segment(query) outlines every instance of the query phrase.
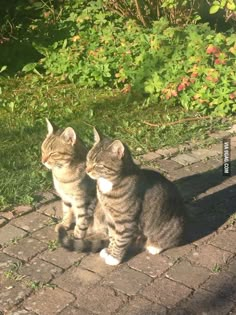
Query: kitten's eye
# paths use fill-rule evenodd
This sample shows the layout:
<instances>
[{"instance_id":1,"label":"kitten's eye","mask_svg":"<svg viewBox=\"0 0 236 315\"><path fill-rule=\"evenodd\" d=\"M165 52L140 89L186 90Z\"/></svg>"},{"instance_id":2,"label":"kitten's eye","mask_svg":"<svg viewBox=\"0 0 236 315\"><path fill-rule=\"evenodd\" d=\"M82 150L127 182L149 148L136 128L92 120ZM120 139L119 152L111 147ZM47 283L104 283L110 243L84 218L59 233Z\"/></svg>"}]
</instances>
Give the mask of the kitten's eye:
<instances>
[{"instance_id":1,"label":"kitten's eye","mask_svg":"<svg viewBox=\"0 0 236 315\"><path fill-rule=\"evenodd\" d=\"M102 164L95 164L94 168L95 167L97 169L104 169L104 165Z\"/></svg>"}]
</instances>

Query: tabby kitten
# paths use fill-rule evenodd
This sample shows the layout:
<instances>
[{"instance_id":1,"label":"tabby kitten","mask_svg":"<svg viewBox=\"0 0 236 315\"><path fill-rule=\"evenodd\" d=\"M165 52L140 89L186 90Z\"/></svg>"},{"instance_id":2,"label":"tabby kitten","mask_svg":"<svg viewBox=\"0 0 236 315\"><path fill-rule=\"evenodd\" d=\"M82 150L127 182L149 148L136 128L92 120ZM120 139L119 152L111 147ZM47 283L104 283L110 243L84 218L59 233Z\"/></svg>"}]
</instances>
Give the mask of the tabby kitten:
<instances>
[{"instance_id":1,"label":"tabby kitten","mask_svg":"<svg viewBox=\"0 0 236 315\"><path fill-rule=\"evenodd\" d=\"M105 215L106 222L108 226L109 238L109 246L100 252L100 256L105 259L105 263L111 265L116 265L121 262L126 252L129 245L137 235L145 236L146 240L146 248L150 254L157 254L166 249L174 246L181 245L184 238L185 214L184 204L181 197L174 184L157 172L152 170L144 169L139 168L133 161L129 150L125 144L118 140L111 140L102 136L94 129L95 139L95 144L89 152L87 156L87 166L86 171L91 178L97 180L97 196Z\"/></svg>"},{"instance_id":2,"label":"tabby kitten","mask_svg":"<svg viewBox=\"0 0 236 315\"><path fill-rule=\"evenodd\" d=\"M80 239L84 238L92 217L97 200L96 195L96 186L94 181L86 174L85 169L87 150L80 138L76 136L75 132L70 126L64 130L55 130L49 120L47 120L47 125L48 133L42 144L42 162L46 167L52 171L54 186L62 200L63 216L62 222L55 227L57 232L60 226L61 226L68 230L75 219L76 224L74 230L74 236Z\"/></svg>"}]
</instances>

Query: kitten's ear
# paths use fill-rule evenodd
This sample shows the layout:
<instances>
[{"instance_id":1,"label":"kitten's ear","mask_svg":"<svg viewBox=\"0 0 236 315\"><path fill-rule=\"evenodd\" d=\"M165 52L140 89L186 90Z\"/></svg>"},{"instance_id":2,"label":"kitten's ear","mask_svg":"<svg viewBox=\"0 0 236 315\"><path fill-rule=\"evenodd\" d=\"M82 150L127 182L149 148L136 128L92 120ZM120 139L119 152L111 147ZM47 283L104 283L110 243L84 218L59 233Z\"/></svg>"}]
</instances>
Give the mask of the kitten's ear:
<instances>
[{"instance_id":1,"label":"kitten's ear","mask_svg":"<svg viewBox=\"0 0 236 315\"><path fill-rule=\"evenodd\" d=\"M63 132L61 135L61 136L65 141L73 146L76 142L76 134L73 128L69 127L67 127Z\"/></svg>"},{"instance_id":2,"label":"kitten's ear","mask_svg":"<svg viewBox=\"0 0 236 315\"><path fill-rule=\"evenodd\" d=\"M122 158L124 155L125 148L121 141L120 140L116 140L114 141L113 141L111 145L109 147L113 153L115 153L119 159L123 159Z\"/></svg>"},{"instance_id":3,"label":"kitten's ear","mask_svg":"<svg viewBox=\"0 0 236 315\"><path fill-rule=\"evenodd\" d=\"M95 127L93 128L94 132L94 139L95 143L96 143L100 142L103 136L102 135Z\"/></svg>"},{"instance_id":4,"label":"kitten's ear","mask_svg":"<svg viewBox=\"0 0 236 315\"><path fill-rule=\"evenodd\" d=\"M47 136L49 136L53 134L53 129L54 131L53 126L50 121L46 118L46 120L48 132Z\"/></svg>"}]
</instances>

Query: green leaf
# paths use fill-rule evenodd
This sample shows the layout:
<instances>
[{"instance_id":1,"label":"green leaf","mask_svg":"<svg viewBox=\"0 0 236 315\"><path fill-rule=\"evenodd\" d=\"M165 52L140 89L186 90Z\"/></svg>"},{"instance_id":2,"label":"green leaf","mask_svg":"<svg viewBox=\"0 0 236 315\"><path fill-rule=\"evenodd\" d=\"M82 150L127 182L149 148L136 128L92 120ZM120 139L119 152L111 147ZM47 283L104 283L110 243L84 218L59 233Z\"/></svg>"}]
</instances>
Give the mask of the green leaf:
<instances>
[{"instance_id":1,"label":"green leaf","mask_svg":"<svg viewBox=\"0 0 236 315\"><path fill-rule=\"evenodd\" d=\"M210 14L216 14L214 13L218 12L219 8L220 10L220 5L217 4L216 6L216 4L212 6L211 7L209 11Z\"/></svg>"},{"instance_id":2,"label":"green leaf","mask_svg":"<svg viewBox=\"0 0 236 315\"><path fill-rule=\"evenodd\" d=\"M228 4L226 5L227 9L232 10L230 11L234 11L236 8L235 2L234 4L232 0L232 2L230 1L226 3Z\"/></svg>"},{"instance_id":3,"label":"green leaf","mask_svg":"<svg viewBox=\"0 0 236 315\"><path fill-rule=\"evenodd\" d=\"M34 70L37 65L37 63L30 63L26 65L25 65L22 70L24 72L29 72L33 70Z\"/></svg>"},{"instance_id":4,"label":"green leaf","mask_svg":"<svg viewBox=\"0 0 236 315\"><path fill-rule=\"evenodd\" d=\"M7 69L7 66L5 65L1 67L3 68L0 69L0 73L1 73Z\"/></svg>"}]
</instances>

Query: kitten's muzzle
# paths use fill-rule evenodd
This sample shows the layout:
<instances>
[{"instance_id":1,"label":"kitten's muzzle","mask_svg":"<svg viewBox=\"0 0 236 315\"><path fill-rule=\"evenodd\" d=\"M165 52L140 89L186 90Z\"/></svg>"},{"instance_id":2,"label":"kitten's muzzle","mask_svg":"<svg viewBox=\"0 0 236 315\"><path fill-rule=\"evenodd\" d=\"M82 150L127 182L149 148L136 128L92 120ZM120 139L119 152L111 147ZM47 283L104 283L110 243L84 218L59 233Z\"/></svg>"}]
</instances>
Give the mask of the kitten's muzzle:
<instances>
[{"instance_id":1,"label":"kitten's muzzle","mask_svg":"<svg viewBox=\"0 0 236 315\"><path fill-rule=\"evenodd\" d=\"M91 166L87 166L85 170L87 174L91 172L93 170L93 166L89 165Z\"/></svg>"},{"instance_id":2,"label":"kitten's muzzle","mask_svg":"<svg viewBox=\"0 0 236 315\"><path fill-rule=\"evenodd\" d=\"M48 160L48 156L43 156L41 160L42 164L45 164Z\"/></svg>"}]
</instances>

